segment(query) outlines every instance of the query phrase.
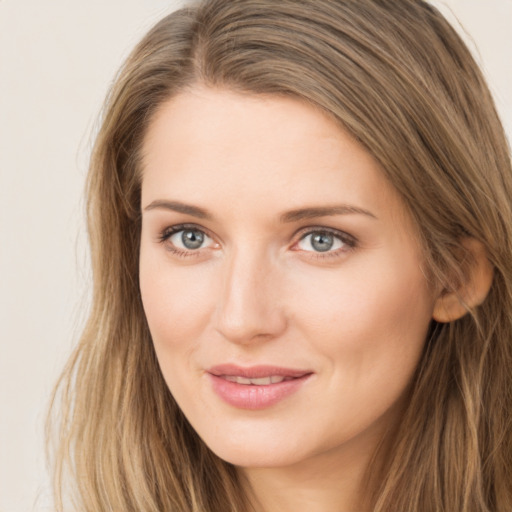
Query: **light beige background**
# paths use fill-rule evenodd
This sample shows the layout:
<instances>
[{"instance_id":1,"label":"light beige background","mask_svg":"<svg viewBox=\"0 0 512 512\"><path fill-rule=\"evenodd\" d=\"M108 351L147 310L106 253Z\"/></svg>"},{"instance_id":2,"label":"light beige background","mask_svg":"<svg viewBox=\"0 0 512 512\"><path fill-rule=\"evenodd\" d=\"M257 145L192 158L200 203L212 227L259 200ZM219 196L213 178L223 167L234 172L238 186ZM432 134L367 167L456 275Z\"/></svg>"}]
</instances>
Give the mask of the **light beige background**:
<instances>
[{"instance_id":1,"label":"light beige background","mask_svg":"<svg viewBox=\"0 0 512 512\"><path fill-rule=\"evenodd\" d=\"M115 72L131 48L156 19L180 5L182 0L47 0L0 0L0 512L50 511L49 488L45 469L43 443L43 421L50 391L78 333L86 312L89 283L87 248L83 218L82 188L96 119L104 96ZM452 21L457 16L478 47L477 57L484 67L510 138L512 131L512 0L436 0Z\"/></svg>"}]
</instances>

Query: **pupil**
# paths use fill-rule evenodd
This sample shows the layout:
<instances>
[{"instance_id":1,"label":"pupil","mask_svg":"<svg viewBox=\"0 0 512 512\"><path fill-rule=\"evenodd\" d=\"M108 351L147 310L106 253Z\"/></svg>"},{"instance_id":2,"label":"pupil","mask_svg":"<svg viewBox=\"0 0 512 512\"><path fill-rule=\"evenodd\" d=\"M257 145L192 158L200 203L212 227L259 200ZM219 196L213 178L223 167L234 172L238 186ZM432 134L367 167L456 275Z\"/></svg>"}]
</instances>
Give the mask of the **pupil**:
<instances>
[{"instance_id":1,"label":"pupil","mask_svg":"<svg viewBox=\"0 0 512 512\"><path fill-rule=\"evenodd\" d=\"M315 250L319 252L324 252L330 250L334 244L334 240L332 235L327 234L323 233L324 234L317 234L312 237L312 245Z\"/></svg>"},{"instance_id":2,"label":"pupil","mask_svg":"<svg viewBox=\"0 0 512 512\"><path fill-rule=\"evenodd\" d=\"M204 239L204 235L202 232L194 230L183 231L182 238L182 242L185 247L189 249L198 249L203 243Z\"/></svg>"}]
</instances>

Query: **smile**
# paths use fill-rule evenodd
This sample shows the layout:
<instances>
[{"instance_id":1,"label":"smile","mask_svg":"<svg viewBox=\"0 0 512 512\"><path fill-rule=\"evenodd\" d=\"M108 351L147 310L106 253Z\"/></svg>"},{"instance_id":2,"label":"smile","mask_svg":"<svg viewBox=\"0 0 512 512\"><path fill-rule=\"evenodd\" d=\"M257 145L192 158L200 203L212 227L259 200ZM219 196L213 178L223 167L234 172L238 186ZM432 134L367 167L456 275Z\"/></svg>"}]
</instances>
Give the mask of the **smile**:
<instances>
[{"instance_id":1,"label":"smile","mask_svg":"<svg viewBox=\"0 0 512 512\"><path fill-rule=\"evenodd\" d=\"M263 386L265 385L276 384L284 381L293 379L293 377L286 377L277 375L273 376L258 378L254 378L252 379L240 376L223 375L219 377L221 377L228 381L238 383L236 384L249 385Z\"/></svg>"},{"instance_id":2,"label":"smile","mask_svg":"<svg viewBox=\"0 0 512 512\"><path fill-rule=\"evenodd\" d=\"M274 405L299 391L305 382L314 374L310 371L290 369L267 366L260 366L247 368L230 365L220 365L212 368L207 372L214 392L226 403L236 408L254 410L264 409Z\"/></svg>"}]
</instances>

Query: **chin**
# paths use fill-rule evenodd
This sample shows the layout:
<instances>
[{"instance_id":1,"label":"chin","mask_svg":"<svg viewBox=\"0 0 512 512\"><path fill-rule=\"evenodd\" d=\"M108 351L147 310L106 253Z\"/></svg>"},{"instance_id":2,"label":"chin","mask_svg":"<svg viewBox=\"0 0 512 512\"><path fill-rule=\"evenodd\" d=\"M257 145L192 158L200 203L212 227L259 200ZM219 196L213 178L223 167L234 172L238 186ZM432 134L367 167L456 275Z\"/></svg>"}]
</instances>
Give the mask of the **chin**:
<instances>
[{"instance_id":1,"label":"chin","mask_svg":"<svg viewBox=\"0 0 512 512\"><path fill-rule=\"evenodd\" d=\"M283 467L293 465L307 458L308 454L303 442L301 443L292 438L285 439L281 436L277 436L274 434L269 437L264 436L237 434L232 432L224 436L220 436L213 439L203 437L203 440L210 450L223 460L238 467L251 468L249 467L270 468Z\"/></svg>"},{"instance_id":2,"label":"chin","mask_svg":"<svg viewBox=\"0 0 512 512\"><path fill-rule=\"evenodd\" d=\"M290 466L300 462L301 458L297 453L274 453L261 449L255 449L240 447L226 447L226 449L212 450L219 458L235 466L243 468L274 468Z\"/></svg>"}]
</instances>

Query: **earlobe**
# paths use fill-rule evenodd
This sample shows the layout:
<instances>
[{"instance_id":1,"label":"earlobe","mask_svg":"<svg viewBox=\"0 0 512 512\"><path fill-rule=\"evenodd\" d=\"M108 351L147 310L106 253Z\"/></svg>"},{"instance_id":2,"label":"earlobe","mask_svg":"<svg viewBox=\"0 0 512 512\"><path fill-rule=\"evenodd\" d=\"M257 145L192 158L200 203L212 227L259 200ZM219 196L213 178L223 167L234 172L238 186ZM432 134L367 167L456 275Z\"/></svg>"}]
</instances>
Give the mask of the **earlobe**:
<instances>
[{"instance_id":1,"label":"earlobe","mask_svg":"<svg viewBox=\"0 0 512 512\"><path fill-rule=\"evenodd\" d=\"M470 239L464 240L463 244L465 248L471 254L471 262L465 273L465 280L457 289L449 291L444 290L437 299L434 306L433 319L441 323L448 323L463 317L469 310L483 303L489 292L493 279L493 267L488 258L484 245L475 239Z\"/></svg>"}]
</instances>

